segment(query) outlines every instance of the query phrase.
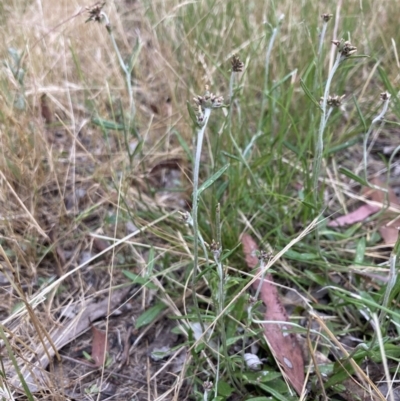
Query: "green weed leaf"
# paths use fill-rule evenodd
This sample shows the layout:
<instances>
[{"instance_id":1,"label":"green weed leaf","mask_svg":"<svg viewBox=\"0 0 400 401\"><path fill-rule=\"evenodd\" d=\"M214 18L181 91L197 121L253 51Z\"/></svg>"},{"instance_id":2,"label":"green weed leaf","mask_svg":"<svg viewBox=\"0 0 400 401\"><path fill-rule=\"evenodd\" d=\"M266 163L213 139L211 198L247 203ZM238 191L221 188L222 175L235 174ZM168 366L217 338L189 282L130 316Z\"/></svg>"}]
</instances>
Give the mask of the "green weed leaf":
<instances>
[{"instance_id":1,"label":"green weed leaf","mask_svg":"<svg viewBox=\"0 0 400 401\"><path fill-rule=\"evenodd\" d=\"M352 179L358 183L364 186L368 187L370 186L366 181L349 170L346 168L342 167L338 169L340 173L346 175L347 177Z\"/></svg>"},{"instance_id":2,"label":"green weed leaf","mask_svg":"<svg viewBox=\"0 0 400 401\"><path fill-rule=\"evenodd\" d=\"M229 168L230 164L228 163L214 174L201 185L198 190L198 195L199 197L201 193L210 186L219 178L223 175L225 171Z\"/></svg>"},{"instance_id":3,"label":"green weed leaf","mask_svg":"<svg viewBox=\"0 0 400 401\"><path fill-rule=\"evenodd\" d=\"M148 278L140 276L129 271L125 270L122 270L123 274L130 280L132 281L132 283L141 285L147 288L154 290L155 290L159 287L155 286L152 282L150 282Z\"/></svg>"},{"instance_id":4,"label":"green weed leaf","mask_svg":"<svg viewBox=\"0 0 400 401\"><path fill-rule=\"evenodd\" d=\"M100 128L111 130L122 131L124 130L124 126L123 124L119 124L112 121L106 120L97 117L93 117L95 118L92 118L92 123L96 125L102 127Z\"/></svg>"},{"instance_id":5,"label":"green weed leaf","mask_svg":"<svg viewBox=\"0 0 400 401\"><path fill-rule=\"evenodd\" d=\"M139 316L136 322L135 328L138 329L140 328L148 325L157 319L161 312L165 309L166 309L166 305L160 302L146 310L143 314Z\"/></svg>"}]
</instances>

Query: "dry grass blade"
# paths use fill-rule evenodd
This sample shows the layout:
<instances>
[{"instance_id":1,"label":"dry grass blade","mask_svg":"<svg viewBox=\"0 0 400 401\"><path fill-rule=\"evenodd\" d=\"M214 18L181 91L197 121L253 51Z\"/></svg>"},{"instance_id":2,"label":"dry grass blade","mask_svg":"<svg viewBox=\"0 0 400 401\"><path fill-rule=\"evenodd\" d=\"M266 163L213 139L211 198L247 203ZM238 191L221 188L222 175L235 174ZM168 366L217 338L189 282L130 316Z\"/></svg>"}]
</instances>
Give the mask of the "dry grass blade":
<instances>
[{"instance_id":1,"label":"dry grass blade","mask_svg":"<svg viewBox=\"0 0 400 401\"><path fill-rule=\"evenodd\" d=\"M47 235L40 226L36 220L24 204L18 195L12 187L5 176L4 175L2 171L0 171L1 178L3 179L6 185L10 191L16 199L19 204L25 212L27 215L29 219L37 230L39 234L43 236L44 238L48 239Z\"/></svg>"},{"instance_id":2,"label":"dry grass blade","mask_svg":"<svg viewBox=\"0 0 400 401\"><path fill-rule=\"evenodd\" d=\"M106 315L110 307L111 311L119 307L122 301L129 291L129 287L125 289L115 292L111 298L111 304L108 306L108 297L101 302L89 304L76 318L54 330L50 335L53 343L58 351L73 340L78 337L91 327L92 321L100 318ZM44 343L35 348L30 355L22 355L18 358L20 365L20 369L31 392L35 392L42 388L46 388L51 381L46 370L51 358L55 356L55 350L51 347L49 342L45 339ZM19 388L21 384L19 378L10 363L5 363L6 369L10 377L9 381L14 387ZM37 344L38 340L34 338L30 338L30 344ZM25 362L30 360L30 364Z\"/></svg>"}]
</instances>

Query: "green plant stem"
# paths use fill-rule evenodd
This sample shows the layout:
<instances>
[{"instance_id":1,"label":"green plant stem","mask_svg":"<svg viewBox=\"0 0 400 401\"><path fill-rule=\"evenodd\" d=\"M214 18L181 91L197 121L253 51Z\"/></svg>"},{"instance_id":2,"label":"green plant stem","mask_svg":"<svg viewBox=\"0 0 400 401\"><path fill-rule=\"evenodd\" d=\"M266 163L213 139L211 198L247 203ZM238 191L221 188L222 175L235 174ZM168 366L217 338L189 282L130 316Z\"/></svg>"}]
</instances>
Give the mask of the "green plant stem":
<instances>
[{"instance_id":1,"label":"green plant stem","mask_svg":"<svg viewBox=\"0 0 400 401\"><path fill-rule=\"evenodd\" d=\"M341 53L338 52L335 62L328 76L325 88L323 100L321 106L322 113L315 147L314 163L313 168L313 192L315 203L319 205L319 195L318 186L320 173L321 169L324 145L323 141L324 139L324 133L326 126L330 113L327 109L327 102L331 85L332 79L342 59Z\"/></svg>"},{"instance_id":2,"label":"green plant stem","mask_svg":"<svg viewBox=\"0 0 400 401\"><path fill-rule=\"evenodd\" d=\"M272 33L266 53L265 64L264 85L263 89L262 100L258 125L257 133L261 132L262 123L265 110L266 102L267 97L268 99L268 87L269 71L269 67L271 55L274 43L277 35L279 31L279 24L283 18L281 17L279 21L277 26L273 29Z\"/></svg>"},{"instance_id":3,"label":"green plant stem","mask_svg":"<svg viewBox=\"0 0 400 401\"><path fill-rule=\"evenodd\" d=\"M219 249L214 251L214 259L217 267L217 271L219 280L218 289L218 315L220 315L224 308L224 303L225 299L224 292L224 277L223 266L221 260L222 244L222 240L220 226L220 204L218 204L216 210L216 239Z\"/></svg>"},{"instance_id":4,"label":"green plant stem","mask_svg":"<svg viewBox=\"0 0 400 401\"><path fill-rule=\"evenodd\" d=\"M326 34L328 23L327 21L323 21L322 29L320 35L318 49L316 59L316 67L315 71L313 88L315 94L318 86L318 82L320 82L321 76L321 71L323 67L323 62L321 62L322 58L322 49L324 41Z\"/></svg>"},{"instance_id":5,"label":"green plant stem","mask_svg":"<svg viewBox=\"0 0 400 401\"><path fill-rule=\"evenodd\" d=\"M317 52L318 58L319 58L321 54L324 41L328 24L328 21L324 21L323 23L322 30L320 36L319 44L318 49L318 54Z\"/></svg>"},{"instance_id":6,"label":"green plant stem","mask_svg":"<svg viewBox=\"0 0 400 401\"><path fill-rule=\"evenodd\" d=\"M259 188L259 184L254 175L248 163L244 154L237 143L233 135L232 130L232 110L234 98L234 94L233 90L234 86L235 76L236 73L233 70L231 73L229 87L229 94L230 104L228 112L228 130L229 136L235 149L240 157L241 161L244 165L249 173L253 181L257 188Z\"/></svg>"},{"instance_id":7,"label":"green plant stem","mask_svg":"<svg viewBox=\"0 0 400 401\"><path fill-rule=\"evenodd\" d=\"M199 254L199 244L200 234L198 224L198 199L199 177L200 164L203 140L205 131L211 112L211 108L206 108L204 111L204 117L202 126L197 131L197 141L194 160L193 181L192 217L192 221L194 240L193 250L194 254L194 262L192 280L192 289L193 299L198 315L200 324L201 324L204 332L202 320L200 319L200 315L198 305L195 288L196 275L198 267Z\"/></svg>"},{"instance_id":8,"label":"green plant stem","mask_svg":"<svg viewBox=\"0 0 400 401\"><path fill-rule=\"evenodd\" d=\"M126 84L129 97L129 108L128 127L130 130L131 124L135 116L136 111L131 82L131 76L127 66L124 61L122 57L119 49L114 37L111 25L108 17L106 13L102 12L101 14L105 21L105 25L108 33L110 37L113 47L117 56L120 67L125 77Z\"/></svg>"},{"instance_id":9,"label":"green plant stem","mask_svg":"<svg viewBox=\"0 0 400 401\"><path fill-rule=\"evenodd\" d=\"M217 314L221 315L224 309L225 296L224 295L224 276L223 267L221 262L222 242L221 232L220 225L220 204L218 204L216 210L216 243L219 247L219 249L213 249L214 258L217 268L218 279L217 302ZM221 340L219 342L221 341L225 360L227 360L228 356L226 344L226 338L224 316L221 316L219 323ZM218 351L217 358L218 367L217 371L215 393L216 398L218 394L218 379L220 370L220 354ZM230 370L229 363L228 364L228 370ZM218 349L220 349L220 343Z\"/></svg>"},{"instance_id":10,"label":"green plant stem","mask_svg":"<svg viewBox=\"0 0 400 401\"><path fill-rule=\"evenodd\" d=\"M382 122L387 111L389 106L390 98L386 99L388 100L385 100L384 104L380 113L373 119L369 128L365 136L364 135L363 148L363 159L364 177L365 181L370 185L371 185L368 180L367 163L368 165L368 151L367 147L369 138L375 125ZM381 126L382 128L382 123Z\"/></svg>"},{"instance_id":11,"label":"green plant stem","mask_svg":"<svg viewBox=\"0 0 400 401\"><path fill-rule=\"evenodd\" d=\"M382 305L386 309L389 305L389 301L391 293L395 285L397 278L396 264L397 262L397 256L400 250L400 233L399 231L398 238L392 251L390 256L389 263L389 275L384 297ZM379 320L379 326L381 327L385 324L386 313L383 308L380 313Z\"/></svg>"}]
</instances>

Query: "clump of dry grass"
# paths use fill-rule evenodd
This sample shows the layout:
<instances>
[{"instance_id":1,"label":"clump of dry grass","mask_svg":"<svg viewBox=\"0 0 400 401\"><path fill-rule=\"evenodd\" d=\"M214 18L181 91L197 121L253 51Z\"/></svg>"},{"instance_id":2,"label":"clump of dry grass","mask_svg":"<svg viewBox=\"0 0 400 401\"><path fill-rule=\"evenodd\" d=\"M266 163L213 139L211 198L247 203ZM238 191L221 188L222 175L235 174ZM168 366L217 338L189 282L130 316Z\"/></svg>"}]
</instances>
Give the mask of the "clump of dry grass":
<instances>
[{"instance_id":1,"label":"clump of dry grass","mask_svg":"<svg viewBox=\"0 0 400 401\"><path fill-rule=\"evenodd\" d=\"M104 262L114 264L113 258L108 258L83 270L85 262L108 247L92 237L90 233L106 234L111 237L122 237L134 227L131 216L139 210L145 209L157 211L159 207L170 207L171 201L161 199L157 208L153 196L149 196L149 173L166 157L163 141L155 142L152 136L164 128L170 119L169 110L160 110L168 104L160 100L161 106L154 106L147 86L140 83L154 80L153 65L149 64L135 76L135 96L141 99L138 121L146 141L144 149L151 149L150 155L137 158L132 167L136 174L129 173L129 160L119 132L103 132L91 124L91 118L98 115L112 121L130 101L122 89L124 81L104 26L84 23L84 10L72 4L43 1L29 5L25 11L11 6L8 17L13 21L20 21L22 29L16 34L11 25L4 28L11 43L4 43L0 52L11 66L12 60L7 50L11 45L20 57L19 67L25 71L24 83L20 83L7 66L2 69L2 97L1 122L2 126L0 166L1 170L2 242L11 264L4 266L4 284L8 290L2 294L2 319L8 317L13 335L7 339L14 348L14 340L25 342L26 346L13 349L16 354L33 362L37 359L28 355L31 349L42 343L60 322L56 317L57 311L73 300L68 294L79 293L81 300L120 281L120 273L105 269ZM51 283L58 276L60 280L55 289L61 290L60 296L51 295L45 304L34 305L31 312L27 302L42 291L41 283ZM125 36L121 21L115 7L110 7L109 12L119 44L125 51L132 46L136 32L129 38ZM140 33L140 41L148 41L152 34L144 25ZM24 304L29 313L21 318L15 311ZM25 105L21 110L16 107L17 96L23 97ZM76 272L72 280L66 277L74 267ZM156 118L152 106L160 109ZM129 146L138 146L133 137ZM135 224L148 224L137 218ZM138 14L136 25L142 20ZM153 180L161 180L153 173ZM17 385L15 379L8 384ZM173 149L171 155L180 153ZM97 277L93 283L91 276Z\"/></svg>"}]
</instances>

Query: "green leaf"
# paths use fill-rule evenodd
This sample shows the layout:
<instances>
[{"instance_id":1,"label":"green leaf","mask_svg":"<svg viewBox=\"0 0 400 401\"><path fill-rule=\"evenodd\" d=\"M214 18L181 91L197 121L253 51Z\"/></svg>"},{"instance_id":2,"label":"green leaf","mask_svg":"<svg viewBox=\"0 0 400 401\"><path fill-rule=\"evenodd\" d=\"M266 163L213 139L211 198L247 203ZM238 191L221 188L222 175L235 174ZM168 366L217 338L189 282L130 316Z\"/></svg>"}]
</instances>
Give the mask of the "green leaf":
<instances>
[{"instance_id":1,"label":"green leaf","mask_svg":"<svg viewBox=\"0 0 400 401\"><path fill-rule=\"evenodd\" d=\"M280 372L267 371L261 371L257 372L246 372L246 379L251 383L266 383L272 381L278 381L276 380L282 377L282 376Z\"/></svg>"},{"instance_id":2,"label":"green leaf","mask_svg":"<svg viewBox=\"0 0 400 401\"><path fill-rule=\"evenodd\" d=\"M228 157L229 158L236 160L240 162L243 162L241 161L243 160L238 157L225 151L221 151L221 155L222 153L223 155Z\"/></svg>"},{"instance_id":3,"label":"green leaf","mask_svg":"<svg viewBox=\"0 0 400 401\"><path fill-rule=\"evenodd\" d=\"M367 127L366 122L362 113L361 108L360 110L358 102L355 96L353 94L353 100L356 107L357 112L363 124L364 130L367 131Z\"/></svg>"},{"instance_id":4,"label":"green leaf","mask_svg":"<svg viewBox=\"0 0 400 401\"><path fill-rule=\"evenodd\" d=\"M225 171L229 168L230 164L228 163L214 174L201 185L198 190L198 196L206 189L213 184L216 180L222 176Z\"/></svg>"},{"instance_id":5,"label":"green leaf","mask_svg":"<svg viewBox=\"0 0 400 401\"><path fill-rule=\"evenodd\" d=\"M354 259L355 264L359 264L363 263L365 254L366 246L366 241L365 237L360 238L360 239L357 244L355 260Z\"/></svg>"},{"instance_id":6,"label":"green leaf","mask_svg":"<svg viewBox=\"0 0 400 401\"><path fill-rule=\"evenodd\" d=\"M151 282L150 282L148 278L140 276L129 271L125 270L122 271L125 276L135 284L139 284L142 285L147 288L154 290L156 290L158 287Z\"/></svg>"},{"instance_id":7,"label":"green leaf","mask_svg":"<svg viewBox=\"0 0 400 401\"><path fill-rule=\"evenodd\" d=\"M229 397L232 393L234 389L226 382L221 380L219 380L218 383L218 394L227 397Z\"/></svg>"},{"instance_id":8,"label":"green leaf","mask_svg":"<svg viewBox=\"0 0 400 401\"><path fill-rule=\"evenodd\" d=\"M266 391L276 398L277 400L282 401L287 401L288 399L278 391L273 388L266 385L262 383L259 383L258 386L265 391Z\"/></svg>"},{"instance_id":9,"label":"green leaf","mask_svg":"<svg viewBox=\"0 0 400 401\"><path fill-rule=\"evenodd\" d=\"M137 60L143 46L142 42L138 39L137 39L131 55L127 66L129 74L131 74L133 69L136 64Z\"/></svg>"},{"instance_id":10,"label":"green leaf","mask_svg":"<svg viewBox=\"0 0 400 401\"><path fill-rule=\"evenodd\" d=\"M189 114L190 117L192 121L196 127L199 127L196 114L193 108L193 107L189 101L187 101L187 107Z\"/></svg>"},{"instance_id":11,"label":"green leaf","mask_svg":"<svg viewBox=\"0 0 400 401\"><path fill-rule=\"evenodd\" d=\"M319 259L319 255L311 253L304 253L306 252L300 253L295 251L291 249L289 249L284 255L286 258L301 261L310 261L314 260Z\"/></svg>"},{"instance_id":12,"label":"green leaf","mask_svg":"<svg viewBox=\"0 0 400 401\"><path fill-rule=\"evenodd\" d=\"M29 401L34 401L34 399L32 394L25 380L23 373L22 373L18 362L14 354L14 350L11 346L5 333L0 324L0 338L3 342L3 344L7 350L8 356L12 363L21 383L24 390L24 393L26 397L27 397Z\"/></svg>"},{"instance_id":13,"label":"green leaf","mask_svg":"<svg viewBox=\"0 0 400 401\"><path fill-rule=\"evenodd\" d=\"M347 168L341 167L340 169L339 167L339 172L347 176L347 177L352 179L362 185L365 186L369 187L369 185L366 181L349 170Z\"/></svg>"},{"instance_id":14,"label":"green leaf","mask_svg":"<svg viewBox=\"0 0 400 401\"><path fill-rule=\"evenodd\" d=\"M83 350L82 352L85 359L89 361L93 361L93 360L89 353Z\"/></svg>"},{"instance_id":15,"label":"green leaf","mask_svg":"<svg viewBox=\"0 0 400 401\"><path fill-rule=\"evenodd\" d=\"M122 131L124 130L124 126L123 124L119 124L112 121L106 120L96 117L95 117L91 119L92 123L103 128L104 129L114 130L118 131Z\"/></svg>"},{"instance_id":16,"label":"green leaf","mask_svg":"<svg viewBox=\"0 0 400 401\"><path fill-rule=\"evenodd\" d=\"M330 155L348 148L354 145L358 142L358 138L354 138L350 140L349 140L335 146L334 146L328 150L327 149L326 155Z\"/></svg>"},{"instance_id":17,"label":"green leaf","mask_svg":"<svg viewBox=\"0 0 400 401\"><path fill-rule=\"evenodd\" d=\"M355 55L347 57L343 60L355 59L362 58L370 58L370 56L368 55Z\"/></svg>"},{"instance_id":18,"label":"green leaf","mask_svg":"<svg viewBox=\"0 0 400 401\"><path fill-rule=\"evenodd\" d=\"M147 274L146 272L147 277L151 277L154 266L155 258L155 254L154 249L152 246L149 251L148 261L147 268Z\"/></svg>"},{"instance_id":19,"label":"green leaf","mask_svg":"<svg viewBox=\"0 0 400 401\"><path fill-rule=\"evenodd\" d=\"M182 148L185 152L188 157L189 160L192 164L193 160L193 154L186 142L178 131L174 130L173 132L176 136Z\"/></svg>"},{"instance_id":20,"label":"green leaf","mask_svg":"<svg viewBox=\"0 0 400 401\"><path fill-rule=\"evenodd\" d=\"M307 87L302 79L300 79L300 84L307 97L321 110L321 107L319 103L315 98Z\"/></svg>"},{"instance_id":21,"label":"green leaf","mask_svg":"<svg viewBox=\"0 0 400 401\"><path fill-rule=\"evenodd\" d=\"M136 323L135 328L138 329L144 326L148 325L157 319L161 312L165 309L166 309L166 305L162 303L157 303L157 304L152 307L151 307L144 312L144 313L140 315L136 321Z\"/></svg>"},{"instance_id":22,"label":"green leaf","mask_svg":"<svg viewBox=\"0 0 400 401\"><path fill-rule=\"evenodd\" d=\"M285 147L293 152L296 156L300 157L300 153L298 147L297 147L293 145L289 142L285 140L282 143Z\"/></svg>"}]
</instances>

